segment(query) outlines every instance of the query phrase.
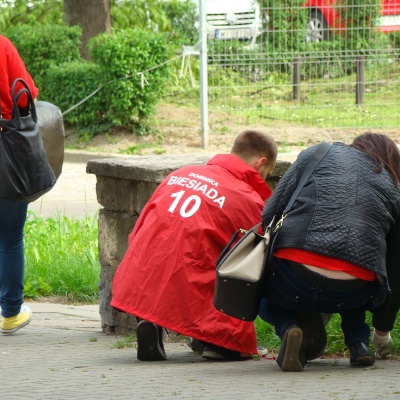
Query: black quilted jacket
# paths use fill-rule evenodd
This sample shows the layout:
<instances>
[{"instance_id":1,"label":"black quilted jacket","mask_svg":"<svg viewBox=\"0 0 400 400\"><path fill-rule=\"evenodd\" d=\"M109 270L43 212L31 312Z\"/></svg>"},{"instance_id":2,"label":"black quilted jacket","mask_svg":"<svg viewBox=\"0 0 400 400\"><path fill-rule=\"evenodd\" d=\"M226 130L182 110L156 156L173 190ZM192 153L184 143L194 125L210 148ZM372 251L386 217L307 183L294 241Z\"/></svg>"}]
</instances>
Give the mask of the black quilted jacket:
<instances>
[{"instance_id":1,"label":"black quilted jacket","mask_svg":"<svg viewBox=\"0 0 400 400\"><path fill-rule=\"evenodd\" d=\"M391 175L384 169L379 173L374 172L374 163L368 156L356 149L341 143L334 143L328 153L320 163L298 196L293 208L285 220L278 236L276 249L288 247L301 249L344 260L375 272L382 287L375 301L377 305L383 303L389 292L387 281L388 274L400 282L400 267L400 188L395 187ZM298 158L281 179L272 196L268 201L262 213L262 219L264 226L268 225L273 216L281 214L296 186L306 163L318 146L314 146L301 152ZM400 283L398 290L393 286L393 292L400 298ZM400 299L395 303L400 304Z\"/></svg>"}]
</instances>

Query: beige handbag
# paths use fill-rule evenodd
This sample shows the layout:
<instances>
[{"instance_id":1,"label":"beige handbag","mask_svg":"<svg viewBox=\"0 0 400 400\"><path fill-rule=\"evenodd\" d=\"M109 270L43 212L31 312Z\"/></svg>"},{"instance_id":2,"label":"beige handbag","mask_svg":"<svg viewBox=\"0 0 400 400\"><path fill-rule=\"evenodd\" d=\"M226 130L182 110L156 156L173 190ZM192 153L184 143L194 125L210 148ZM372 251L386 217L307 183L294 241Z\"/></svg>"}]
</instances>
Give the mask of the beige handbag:
<instances>
[{"instance_id":1,"label":"beige handbag","mask_svg":"<svg viewBox=\"0 0 400 400\"><path fill-rule=\"evenodd\" d=\"M217 261L217 272L216 285L214 295L214 306L220 311L233 317L246 321L252 321L257 317L264 287L265 287L269 269L269 262L271 258L278 230L275 228L274 219L268 227L263 235L258 233L261 224L255 226L247 232L240 230L234 234L230 241L224 249ZM232 246L241 232L246 232L236 244Z\"/></svg>"}]
</instances>

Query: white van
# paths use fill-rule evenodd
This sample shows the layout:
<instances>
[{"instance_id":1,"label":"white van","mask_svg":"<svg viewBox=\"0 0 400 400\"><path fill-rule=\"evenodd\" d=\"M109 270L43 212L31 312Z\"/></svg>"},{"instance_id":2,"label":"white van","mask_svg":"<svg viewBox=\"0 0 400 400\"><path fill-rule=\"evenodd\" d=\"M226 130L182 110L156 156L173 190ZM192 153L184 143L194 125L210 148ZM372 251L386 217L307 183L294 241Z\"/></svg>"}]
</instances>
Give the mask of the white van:
<instances>
[{"instance_id":1,"label":"white van","mask_svg":"<svg viewBox=\"0 0 400 400\"><path fill-rule=\"evenodd\" d=\"M205 0L205 7L208 35L209 39L223 40L232 39L249 40L251 44L255 43L256 39L262 32L262 20L260 11L260 7L256 1L252 0Z\"/></svg>"}]
</instances>

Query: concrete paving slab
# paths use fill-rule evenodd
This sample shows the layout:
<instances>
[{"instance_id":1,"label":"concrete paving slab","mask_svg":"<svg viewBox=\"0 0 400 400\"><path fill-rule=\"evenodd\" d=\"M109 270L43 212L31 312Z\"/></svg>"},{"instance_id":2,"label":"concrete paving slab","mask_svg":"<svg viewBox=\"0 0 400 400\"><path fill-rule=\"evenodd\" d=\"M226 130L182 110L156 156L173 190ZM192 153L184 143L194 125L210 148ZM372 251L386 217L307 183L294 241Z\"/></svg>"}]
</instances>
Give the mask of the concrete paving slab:
<instances>
[{"instance_id":1,"label":"concrete paving slab","mask_svg":"<svg viewBox=\"0 0 400 400\"><path fill-rule=\"evenodd\" d=\"M98 305L71 305L35 302L27 302L34 312L32 323L12 336L0 336L1 378L0 399L43 399L47 400L96 399L118 400L131 399L257 399L280 400L285 399L308 400L312 399L359 400L400 399L400 363L392 360L378 360L372 368L350 368L348 358L320 359L309 363L302 373L283 373L272 357L234 362L218 362L205 360L198 354L191 351L185 343L165 342L168 360L160 362L139 362L136 357L136 348L119 348L123 338L101 333Z\"/></svg>"},{"instance_id":2,"label":"concrete paving slab","mask_svg":"<svg viewBox=\"0 0 400 400\"><path fill-rule=\"evenodd\" d=\"M31 326L46 328L70 329L93 332L101 332L101 321L99 313L99 305L71 305L42 302L26 302L25 304L31 308L34 316L30 325Z\"/></svg>"},{"instance_id":3,"label":"concrete paving slab","mask_svg":"<svg viewBox=\"0 0 400 400\"><path fill-rule=\"evenodd\" d=\"M49 307L46 311L31 305L37 311L34 317L36 321L12 336L0 336L0 351L2 371L1 399L52 399L56 400L85 399L240 399L296 399L300 400L321 399L354 400L398 399L400 394L399 363L390 361L379 361L371 368L350 368L348 359L321 359L308 364L302 373L283 373L272 358L234 362L219 362L203 360L200 355L193 352L183 343L166 343L168 360L160 362L141 362L136 359L136 350L132 348L118 348L117 343L122 339L100 333L98 329L81 331L73 326L62 328L49 327L46 321L37 317L42 313L52 316L55 312ZM62 307L59 313L64 314L66 308Z\"/></svg>"}]
</instances>

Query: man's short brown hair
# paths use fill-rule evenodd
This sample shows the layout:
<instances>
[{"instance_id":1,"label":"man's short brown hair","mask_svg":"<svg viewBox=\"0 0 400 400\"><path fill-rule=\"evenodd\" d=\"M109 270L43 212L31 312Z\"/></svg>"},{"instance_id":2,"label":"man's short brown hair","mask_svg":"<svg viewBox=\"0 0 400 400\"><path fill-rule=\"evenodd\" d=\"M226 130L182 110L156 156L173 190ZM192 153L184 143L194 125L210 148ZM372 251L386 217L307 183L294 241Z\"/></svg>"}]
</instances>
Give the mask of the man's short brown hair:
<instances>
[{"instance_id":1,"label":"man's short brown hair","mask_svg":"<svg viewBox=\"0 0 400 400\"><path fill-rule=\"evenodd\" d=\"M257 130L247 130L240 133L235 140L232 148L231 153L237 155L246 162L250 162L255 156L268 158L268 163L275 163L277 156L277 146L275 141L271 135L265 132Z\"/></svg>"}]
</instances>

